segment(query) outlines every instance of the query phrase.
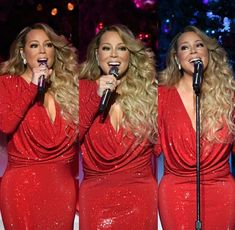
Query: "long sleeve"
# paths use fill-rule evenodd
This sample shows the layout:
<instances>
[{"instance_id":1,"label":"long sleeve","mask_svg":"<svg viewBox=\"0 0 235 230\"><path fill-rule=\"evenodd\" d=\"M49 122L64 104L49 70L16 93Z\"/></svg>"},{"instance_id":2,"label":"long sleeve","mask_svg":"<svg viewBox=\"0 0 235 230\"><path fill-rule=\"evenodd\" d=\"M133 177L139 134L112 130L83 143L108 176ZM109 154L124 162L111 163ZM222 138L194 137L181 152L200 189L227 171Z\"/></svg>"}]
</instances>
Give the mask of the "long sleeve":
<instances>
[{"instance_id":1,"label":"long sleeve","mask_svg":"<svg viewBox=\"0 0 235 230\"><path fill-rule=\"evenodd\" d=\"M96 114L97 114L98 108L100 101L100 97L97 93L97 84L95 81L81 80L79 82L79 140L81 141L83 138L87 130L88 130L92 123Z\"/></svg>"},{"instance_id":2,"label":"long sleeve","mask_svg":"<svg viewBox=\"0 0 235 230\"><path fill-rule=\"evenodd\" d=\"M19 124L25 115L27 111L32 104L34 100L37 93L37 86L31 83L29 84L23 80L20 76L1 76L0 79L0 131L5 132L3 133L9 134L13 132Z\"/></svg>"}]
</instances>

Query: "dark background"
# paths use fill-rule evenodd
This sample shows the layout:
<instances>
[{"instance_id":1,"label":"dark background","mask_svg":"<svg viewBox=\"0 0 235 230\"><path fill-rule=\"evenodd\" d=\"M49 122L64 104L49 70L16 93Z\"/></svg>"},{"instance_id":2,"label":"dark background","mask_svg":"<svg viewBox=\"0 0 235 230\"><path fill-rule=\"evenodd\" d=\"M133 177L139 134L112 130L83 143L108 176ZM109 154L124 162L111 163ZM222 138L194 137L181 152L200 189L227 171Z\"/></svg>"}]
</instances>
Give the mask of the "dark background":
<instances>
[{"instance_id":1,"label":"dark background","mask_svg":"<svg viewBox=\"0 0 235 230\"><path fill-rule=\"evenodd\" d=\"M157 59L157 69L160 70L165 67L165 59L166 51L173 36L185 26L190 24L195 25L204 30L207 34L217 38L228 53L230 63L235 71L235 1L221 0L117 0L0 0L0 60L4 60L8 58L9 46L21 29L35 22L43 22L47 23L59 33L65 35L78 48L80 61L84 61L87 46L89 42L94 36L97 31L103 26L118 23L127 25L134 33L137 37L141 37L155 52ZM56 7L59 13L55 16L51 16L51 10ZM66 8L69 2L74 5L74 9L70 11ZM235 161L233 163L235 169Z\"/></svg>"}]
</instances>

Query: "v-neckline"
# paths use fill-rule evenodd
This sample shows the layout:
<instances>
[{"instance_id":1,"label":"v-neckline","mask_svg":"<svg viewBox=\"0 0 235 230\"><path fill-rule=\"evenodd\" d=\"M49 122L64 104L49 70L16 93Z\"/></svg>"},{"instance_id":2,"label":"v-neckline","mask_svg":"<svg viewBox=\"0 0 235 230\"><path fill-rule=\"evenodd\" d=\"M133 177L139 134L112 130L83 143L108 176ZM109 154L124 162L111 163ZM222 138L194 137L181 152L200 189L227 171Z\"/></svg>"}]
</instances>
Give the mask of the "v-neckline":
<instances>
[{"instance_id":1,"label":"v-neckline","mask_svg":"<svg viewBox=\"0 0 235 230\"><path fill-rule=\"evenodd\" d=\"M192 121L188 113L188 111L187 111L185 106L179 93L176 87L174 87L174 89L178 97L181 104L186 115L191 127L195 134L196 132L196 131L194 127L193 126Z\"/></svg>"},{"instance_id":2,"label":"v-neckline","mask_svg":"<svg viewBox=\"0 0 235 230\"><path fill-rule=\"evenodd\" d=\"M121 125L117 131L113 126L112 121L111 123L111 118L109 114L107 114L106 121L108 123L112 130L115 134L116 135L117 135L121 132L122 128L122 127Z\"/></svg>"},{"instance_id":3,"label":"v-neckline","mask_svg":"<svg viewBox=\"0 0 235 230\"><path fill-rule=\"evenodd\" d=\"M47 110L44 105L39 105L41 106L43 110L46 115L47 119L52 127L54 127L56 123L58 114L58 107L56 101L55 104L55 116L54 121L51 120L50 115L49 115Z\"/></svg>"}]
</instances>

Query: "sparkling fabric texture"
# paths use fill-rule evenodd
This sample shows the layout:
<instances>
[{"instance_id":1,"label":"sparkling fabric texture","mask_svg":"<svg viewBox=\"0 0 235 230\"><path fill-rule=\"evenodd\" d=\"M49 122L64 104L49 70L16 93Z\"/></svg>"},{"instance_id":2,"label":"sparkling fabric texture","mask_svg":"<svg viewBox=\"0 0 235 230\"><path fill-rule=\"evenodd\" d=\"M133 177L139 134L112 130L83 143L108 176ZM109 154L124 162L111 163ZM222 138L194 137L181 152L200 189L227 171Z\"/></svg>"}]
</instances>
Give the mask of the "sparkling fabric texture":
<instances>
[{"instance_id":1,"label":"sparkling fabric texture","mask_svg":"<svg viewBox=\"0 0 235 230\"><path fill-rule=\"evenodd\" d=\"M82 146L84 169L84 179L81 183L79 201L79 216L80 230L100 230L104 229L121 230L130 229L137 230L157 230L157 183L152 173L151 164L151 157L153 153L153 146L149 144L146 140L140 144L135 144L135 138L130 134L124 136L125 132L122 127L117 133L110 122L109 116L102 124L99 117L98 116L89 131Z\"/></svg>"},{"instance_id":2,"label":"sparkling fabric texture","mask_svg":"<svg viewBox=\"0 0 235 230\"><path fill-rule=\"evenodd\" d=\"M159 87L159 131L160 133L159 144L157 148L159 153L163 151L165 159L165 172L159 186L159 211L162 224L164 230L188 230L195 229L196 213L196 149L195 145L196 141L196 133L192 125L189 116L175 87L171 88ZM232 140L230 144L218 143L211 144L205 140L201 140L201 218L203 230L235 230L235 181L229 171L229 156L232 146ZM219 134L222 140L227 137L227 128L225 124Z\"/></svg>"},{"instance_id":3,"label":"sparkling fabric texture","mask_svg":"<svg viewBox=\"0 0 235 230\"><path fill-rule=\"evenodd\" d=\"M30 230L64 230L73 229L73 223L76 209L77 191L77 181L75 178L77 174L78 137L76 128L71 125L69 127L63 118L59 107L56 103L56 117L54 122L51 122L45 108L38 102L33 102L37 93L37 86L26 83L20 76L1 76L0 81L0 130L8 134L8 144L7 149L9 162L6 170L3 176L1 186L1 196L0 203L3 221L5 229ZM97 110L100 98L97 94L97 84L83 80L79 82L79 104L80 108L79 125L80 139L82 138L86 130L89 126Z\"/></svg>"}]
</instances>

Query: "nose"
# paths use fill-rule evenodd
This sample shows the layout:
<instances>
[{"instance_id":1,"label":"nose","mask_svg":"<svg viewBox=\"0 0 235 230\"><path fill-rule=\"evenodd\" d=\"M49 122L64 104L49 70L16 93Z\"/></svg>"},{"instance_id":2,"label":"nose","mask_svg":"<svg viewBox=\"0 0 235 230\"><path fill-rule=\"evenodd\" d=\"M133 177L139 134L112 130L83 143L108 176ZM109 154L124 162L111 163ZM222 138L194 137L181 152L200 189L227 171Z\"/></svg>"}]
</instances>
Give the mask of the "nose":
<instances>
[{"instance_id":1,"label":"nose","mask_svg":"<svg viewBox=\"0 0 235 230\"><path fill-rule=\"evenodd\" d=\"M191 50L190 48L191 53L196 53L196 48L193 46L191 46Z\"/></svg>"},{"instance_id":2,"label":"nose","mask_svg":"<svg viewBox=\"0 0 235 230\"><path fill-rule=\"evenodd\" d=\"M116 49L112 49L111 52L111 57L116 57L117 56L117 52Z\"/></svg>"},{"instance_id":3,"label":"nose","mask_svg":"<svg viewBox=\"0 0 235 230\"><path fill-rule=\"evenodd\" d=\"M42 46L40 46L40 53L45 53L45 48L42 44Z\"/></svg>"}]
</instances>

